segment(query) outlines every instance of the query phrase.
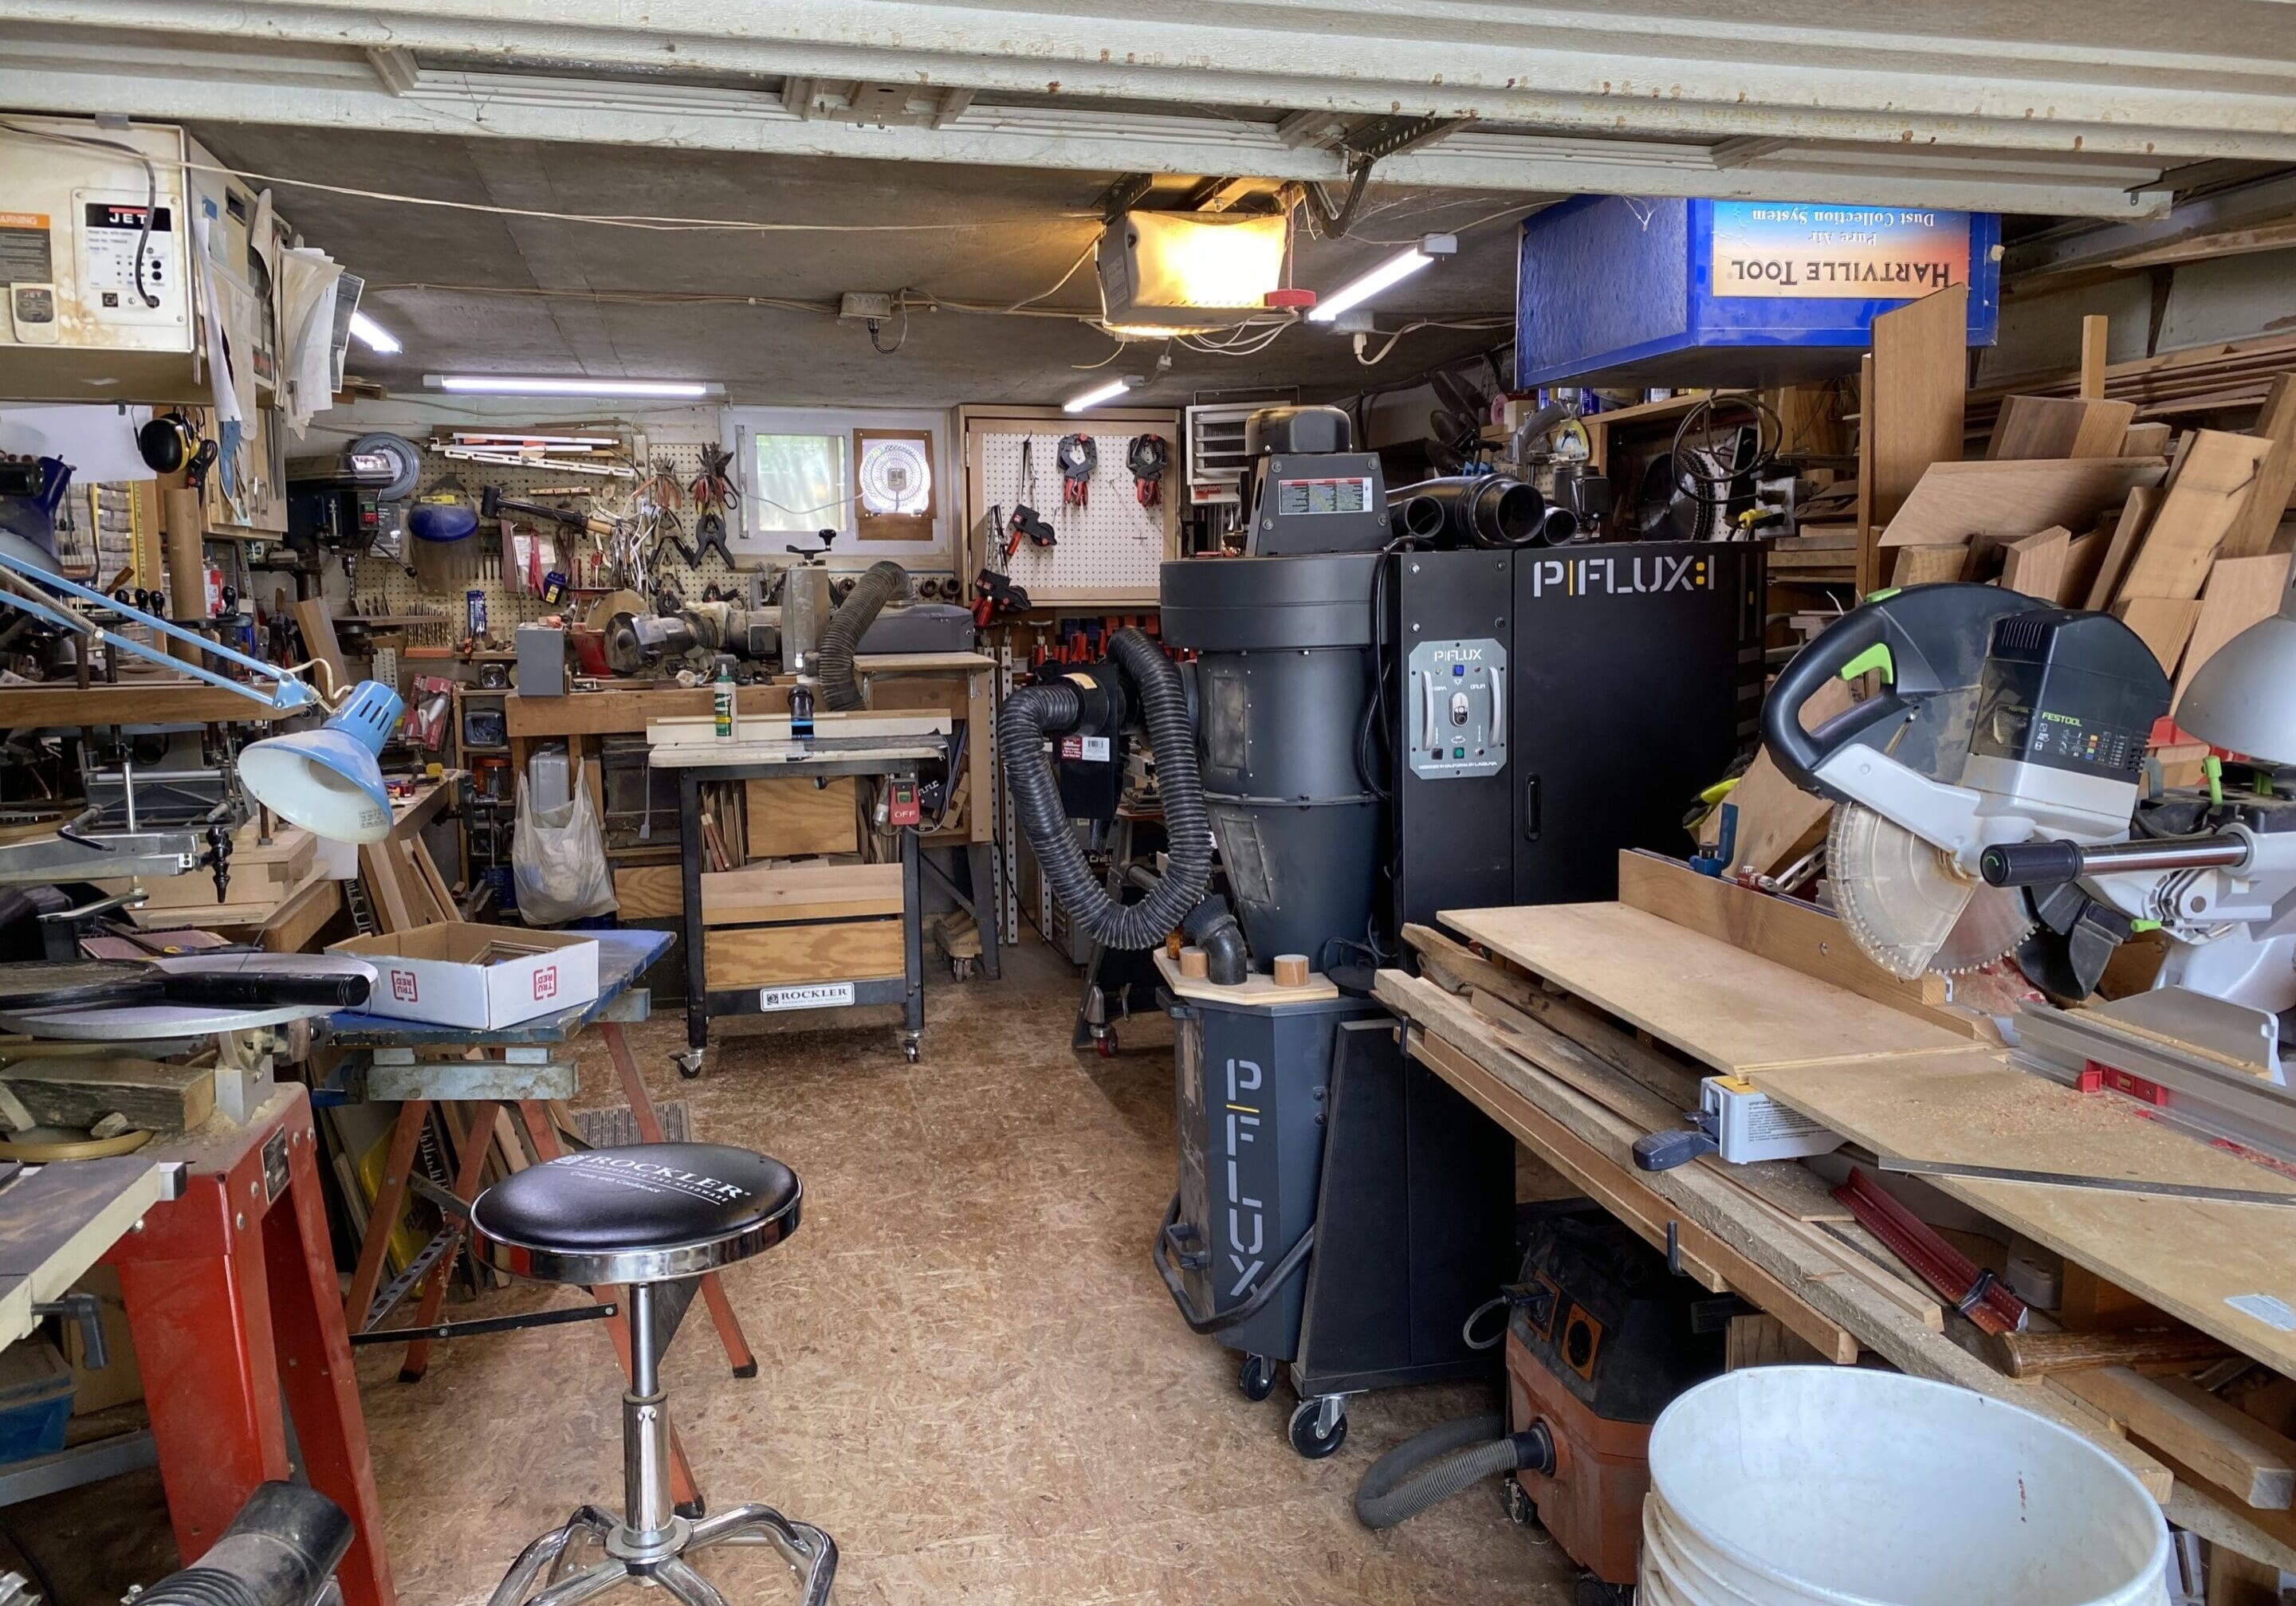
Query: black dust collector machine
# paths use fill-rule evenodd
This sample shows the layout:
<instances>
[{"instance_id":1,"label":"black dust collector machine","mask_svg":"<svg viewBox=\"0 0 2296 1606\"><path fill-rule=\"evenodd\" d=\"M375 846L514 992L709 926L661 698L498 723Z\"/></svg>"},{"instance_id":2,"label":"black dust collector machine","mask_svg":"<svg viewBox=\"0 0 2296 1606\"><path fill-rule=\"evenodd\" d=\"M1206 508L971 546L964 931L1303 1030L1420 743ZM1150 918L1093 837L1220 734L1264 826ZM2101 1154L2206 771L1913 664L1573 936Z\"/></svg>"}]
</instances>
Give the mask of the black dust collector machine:
<instances>
[{"instance_id":1,"label":"black dust collector machine","mask_svg":"<svg viewBox=\"0 0 2296 1606\"><path fill-rule=\"evenodd\" d=\"M1153 1246L1156 1266L1185 1320L1242 1355L1238 1385L1257 1400L1286 1364L1299 1398L1289 1431L1301 1454L1328 1455L1345 1435L1344 1397L1374 1388L1490 1372L1496 1357L1466 1343L1465 1318L1513 1267L1513 1142L1398 1044L1397 1022L1367 996L1374 965L1398 963L1399 925L1447 909L1614 895L1618 849L1673 845L1686 801L1726 770L1759 705L1761 565L1759 547L1659 545L1525 549L1546 525L1538 492L1510 481L1417 488L1391 509L1377 455L1354 451L1344 412L1310 407L1267 409L1248 421L1243 554L1166 562L1160 579L1162 645L1195 655L1184 666L1140 632L1118 632L1105 661L1013 692L999 712L997 742L1017 814L1054 894L1076 922L1112 949L1157 949L1176 929L1208 956L1206 978L1160 966L1176 1031L1180 1184ZM1129 905L1104 892L1075 843L1046 747L1062 734L1111 735L1136 724L1153 748L1169 846L1166 873ZM1277 987L1266 972L1285 954L1309 959L1309 986Z\"/></svg>"}]
</instances>

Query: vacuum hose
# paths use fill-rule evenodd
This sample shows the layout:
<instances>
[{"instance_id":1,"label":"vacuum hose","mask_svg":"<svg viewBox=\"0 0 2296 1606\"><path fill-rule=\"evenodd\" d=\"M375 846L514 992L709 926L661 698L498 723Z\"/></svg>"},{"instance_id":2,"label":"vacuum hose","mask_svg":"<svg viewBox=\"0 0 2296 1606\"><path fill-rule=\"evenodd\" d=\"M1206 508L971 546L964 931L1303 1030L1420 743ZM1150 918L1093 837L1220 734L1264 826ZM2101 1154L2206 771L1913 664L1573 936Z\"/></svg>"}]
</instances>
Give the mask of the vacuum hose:
<instances>
[{"instance_id":1,"label":"vacuum hose","mask_svg":"<svg viewBox=\"0 0 2296 1606\"><path fill-rule=\"evenodd\" d=\"M348 1516L327 1496L307 1486L271 1480L258 1487L218 1541L194 1564L167 1577L135 1597L140 1606L308 1606L325 1587L353 1540L353 1528Z\"/></svg>"},{"instance_id":2,"label":"vacuum hose","mask_svg":"<svg viewBox=\"0 0 2296 1606\"><path fill-rule=\"evenodd\" d=\"M1120 723L1110 694L1071 679L1021 688L1006 698L996 717L996 742L1016 814L1056 898L1093 937L1111 949L1143 950L1156 946L1203 904L1211 863L1210 827L1197 764L1195 737L1178 668L1157 644L1138 629L1127 628L1109 638L1108 657L1136 692L1156 758L1168 841L1168 868L1142 902L1125 906L1103 889L1074 840L1043 744L1046 738L1075 731L1090 712L1095 723ZM1234 923L1223 906L1205 922L1216 940L1227 942L1218 917Z\"/></svg>"},{"instance_id":3,"label":"vacuum hose","mask_svg":"<svg viewBox=\"0 0 2296 1606\"><path fill-rule=\"evenodd\" d=\"M1528 1470L1552 1474L1555 1465L1553 1440L1544 1423L1536 1422L1525 1431L1508 1436L1503 1418L1493 1414L1458 1419L1426 1430L1382 1454L1364 1475L1356 1495L1356 1512L1363 1525L1377 1529L1394 1526L1492 1475Z\"/></svg>"},{"instance_id":4,"label":"vacuum hose","mask_svg":"<svg viewBox=\"0 0 2296 1606\"><path fill-rule=\"evenodd\" d=\"M817 650L818 672L828 711L852 711L864 708L864 700L855 675L854 660L860 641L885 603L907 593L910 579L901 565L889 560L876 562L863 575L822 630Z\"/></svg>"}]
</instances>

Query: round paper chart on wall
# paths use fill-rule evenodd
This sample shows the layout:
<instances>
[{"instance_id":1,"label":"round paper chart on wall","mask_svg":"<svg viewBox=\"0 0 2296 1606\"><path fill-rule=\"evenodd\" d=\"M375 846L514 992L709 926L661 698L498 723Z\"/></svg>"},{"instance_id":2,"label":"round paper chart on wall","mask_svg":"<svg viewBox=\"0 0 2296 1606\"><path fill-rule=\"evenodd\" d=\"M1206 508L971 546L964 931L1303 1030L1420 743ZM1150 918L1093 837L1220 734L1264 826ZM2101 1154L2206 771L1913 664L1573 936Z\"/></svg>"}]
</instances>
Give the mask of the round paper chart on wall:
<instances>
[{"instance_id":1,"label":"round paper chart on wall","mask_svg":"<svg viewBox=\"0 0 2296 1606\"><path fill-rule=\"evenodd\" d=\"M860 479L865 512L878 515L912 513L922 511L931 489L931 471L922 443L901 440L871 441L860 465Z\"/></svg>"}]
</instances>

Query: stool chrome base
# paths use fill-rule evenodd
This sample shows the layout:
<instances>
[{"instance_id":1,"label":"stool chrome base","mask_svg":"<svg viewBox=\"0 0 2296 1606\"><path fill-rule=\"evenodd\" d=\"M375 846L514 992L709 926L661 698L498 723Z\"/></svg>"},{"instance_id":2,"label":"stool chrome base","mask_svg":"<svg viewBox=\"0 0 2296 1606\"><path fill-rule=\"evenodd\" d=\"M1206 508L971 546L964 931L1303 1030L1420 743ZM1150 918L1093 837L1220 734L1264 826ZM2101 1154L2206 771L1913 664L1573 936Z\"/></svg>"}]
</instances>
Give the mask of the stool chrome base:
<instances>
[{"instance_id":1,"label":"stool chrome base","mask_svg":"<svg viewBox=\"0 0 2296 1606\"><path fill-rule=\"evenodd\" d=\"M721 1544L773 1545L801 1581L800 1606L828 1606L839 1555L832 1539L809 1524L792 1521L770 1506L750 1503L696 1521L674 1517L663 1531L651 1536L638 1534L615 1515L593 1504L580 1507L565 1524L537 1538L522 1552L489 1598L489 1606L575 1606L626 1583L651 1584L663 1588L685 1606L728 1606L723 1594L690 1564L689 1554ZM606 1558L576 1572L569 1566L585 1547L584 1540L594 1540L607 1552Z\"/></svg>"},{"instance_id":2,"label":"stool chrome base","mask_svg":"<svg viewBox=\"0 0 2296 1606\"><path fill-rule=\"evenodd\" d=\"M671 1505L669 1426L657 1363L667 1337L658 1318L660 1285L636 1282L626 1288L631 1339L630 1385L623 1396L625 1511L620 1517L594 1504L580 1506L565 1523L537 1538L521 1552L490 1596L489 1606L575 1606L627 1582L662 1587L685 1606L729 1606L723 1594L686 1560L691 1553L721 1544L773 1545L801 1580L800 1606L828 1606L839 1555L828 1535L762 1504L746 1504L696 1520L676 1513ZM570 1569L589 1540L604 1550L604 1557L578 1572Z\"/></svg>"}]
</instances>

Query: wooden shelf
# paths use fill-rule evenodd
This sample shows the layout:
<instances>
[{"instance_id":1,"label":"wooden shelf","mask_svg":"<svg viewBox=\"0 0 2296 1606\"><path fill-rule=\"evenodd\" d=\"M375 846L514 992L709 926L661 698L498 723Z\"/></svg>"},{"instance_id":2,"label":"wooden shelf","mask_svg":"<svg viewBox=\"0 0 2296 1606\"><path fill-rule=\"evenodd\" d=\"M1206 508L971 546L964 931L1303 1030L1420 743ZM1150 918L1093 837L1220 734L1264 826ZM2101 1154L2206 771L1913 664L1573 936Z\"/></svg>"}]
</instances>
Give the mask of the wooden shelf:
<instances>
[{"instance_id":1,"label":"wooden shelf","mask_svg":"<svg viewBox=\"0 0 2296 1606\"><path fill-rule=\"evenodd\" d=\"M0 688L0 730L47 725L140 725L192 723L268 723L284 717L242 695L188 680L157 680L94 685L85 690L67 684Z\"/></svg>"}]
</instances>

